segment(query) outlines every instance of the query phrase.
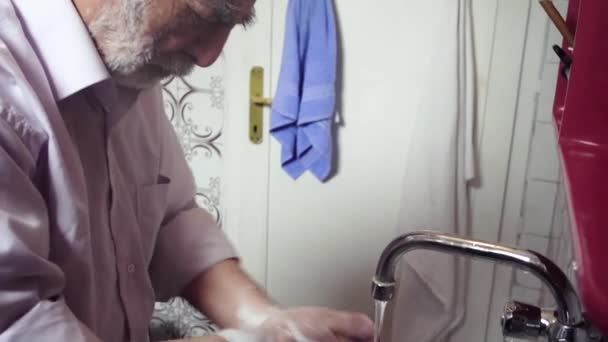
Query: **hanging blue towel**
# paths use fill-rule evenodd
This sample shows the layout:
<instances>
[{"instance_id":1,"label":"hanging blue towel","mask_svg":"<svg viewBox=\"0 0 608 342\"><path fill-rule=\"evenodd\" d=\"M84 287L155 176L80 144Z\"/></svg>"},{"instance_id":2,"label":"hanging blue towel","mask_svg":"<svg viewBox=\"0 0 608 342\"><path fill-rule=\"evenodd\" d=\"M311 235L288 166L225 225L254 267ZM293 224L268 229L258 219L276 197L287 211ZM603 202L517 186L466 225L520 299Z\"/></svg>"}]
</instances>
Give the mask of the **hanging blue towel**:
<instances>
[{"instance_id":1,"label":"hanging blue towel","mask_svg":"<svg viewBox=\"0 0 608 342\"><path fill-rule=\"evenodd\" d=\"M335 88L337 59L336 28L332 0L290 0L288 7L282 64L276 92L273 99L270 128L271 133L282 146L281 159L282 167L294 180L308 170L314 174L319 180L324 181L330 176L332 170L333 144L332 130L334 121L336 98Z\"/></svg>"}]
</instances>

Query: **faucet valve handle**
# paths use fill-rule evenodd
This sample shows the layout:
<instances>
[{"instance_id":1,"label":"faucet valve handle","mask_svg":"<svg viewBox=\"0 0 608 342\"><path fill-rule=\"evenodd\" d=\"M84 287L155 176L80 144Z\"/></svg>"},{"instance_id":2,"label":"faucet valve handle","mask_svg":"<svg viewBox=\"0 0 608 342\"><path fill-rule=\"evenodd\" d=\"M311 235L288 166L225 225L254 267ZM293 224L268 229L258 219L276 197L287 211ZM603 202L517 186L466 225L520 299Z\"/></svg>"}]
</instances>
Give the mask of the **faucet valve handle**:
<instances>
[{"instance_id":1,"label":"faucet valve handle","mask_svg":"<svg viewBox=\"0 0 608 342\"><path fill-rule=\"evenodd\" d=\"M503 311L503 315L501 320L503 335L506 337L529 340L535 340L546 335L550 326L554 323L554 319L551 319L548 312L544 312L539 307L515 301L511 301L506 304Z\"/></svg>"}]
</instances>

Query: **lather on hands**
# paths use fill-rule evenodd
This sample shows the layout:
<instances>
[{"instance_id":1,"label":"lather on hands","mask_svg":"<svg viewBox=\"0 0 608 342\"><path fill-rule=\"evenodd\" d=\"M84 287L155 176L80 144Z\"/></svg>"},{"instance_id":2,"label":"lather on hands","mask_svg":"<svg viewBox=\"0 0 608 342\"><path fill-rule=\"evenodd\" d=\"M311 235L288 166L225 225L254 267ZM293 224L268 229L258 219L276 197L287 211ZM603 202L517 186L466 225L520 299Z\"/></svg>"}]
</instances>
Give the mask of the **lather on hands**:
<instances>
[{"instance_id":1,"label":"lather on hands","mask_svg":"<svg viewBox=\"0 0 608 342\"><path fill-rule=\"evenodd\" d=\"M190 342L327 342L349 341L366 342L373 339L373 322L363 314L339 311L318 307L301 307L290 309L279 308L268 296L242 269L237 260L227 260L216 265L193 280L184 292L184 296L196 307L219 326L228 329L220 331L218 335L211 335L192 340Z\"/></svg>"},{"instance_id":2,"label":"lather on hands","mask_svg":"<svg viewBox=\"0 0 608 342\"><path fill-rule=\"evenodd\" d=\"M218 334L230 342L325 342L348 341L371 341L373 337L373 322L363 314L343 312L317 307L302 307L286 310L273 310L258 319L245 320L241 329L233 330L224 330Z\"/></svg>"}]
</instances>

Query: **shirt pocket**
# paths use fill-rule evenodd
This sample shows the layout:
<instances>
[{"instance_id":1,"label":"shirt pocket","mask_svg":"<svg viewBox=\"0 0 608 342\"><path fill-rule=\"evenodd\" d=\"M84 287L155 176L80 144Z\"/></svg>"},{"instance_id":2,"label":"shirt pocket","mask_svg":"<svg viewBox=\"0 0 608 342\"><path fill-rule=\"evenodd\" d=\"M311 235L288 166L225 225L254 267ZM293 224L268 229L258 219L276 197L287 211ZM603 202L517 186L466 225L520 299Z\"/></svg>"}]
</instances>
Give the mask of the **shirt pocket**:
<instances>
[{"instance_id":1,"label":"shirt pocket","mask_svg":"<svg viewBox=\"0 0 608 342\"><path fill-rule=\"evenodd\" d=\"M158 234L163 222L165 216L167 204L167 197L171 180L165 177L159 177L159 184L141 185L137 191L137 218L140 230L142 250L148 265L152 257Z\"/></svg>"}]
</instances>

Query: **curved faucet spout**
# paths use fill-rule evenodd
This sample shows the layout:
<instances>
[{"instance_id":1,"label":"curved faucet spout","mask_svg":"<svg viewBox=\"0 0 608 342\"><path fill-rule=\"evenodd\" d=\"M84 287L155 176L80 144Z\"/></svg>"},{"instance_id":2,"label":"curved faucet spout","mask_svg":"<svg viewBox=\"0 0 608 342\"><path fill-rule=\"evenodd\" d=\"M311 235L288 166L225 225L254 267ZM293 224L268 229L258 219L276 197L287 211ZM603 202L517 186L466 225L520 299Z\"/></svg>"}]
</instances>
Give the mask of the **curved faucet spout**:
<instances>
[{"instance_id":1,"label":"curved faucet spout","mask_svg":"<svg viewBox=\"0 0 608 342\"><path fill-rule=\"evenodd\" d=\"M398 237L389 244L383 252L379 261L372 286L372 292L375 300L389 301L392 297L395 285L395 268L401 256L411 251L419 249L430 250L484 259L513 266L531 273L538 277L551 291L556 301L558 307L557 314L558 321L564 325L575 326L584 322L581 305L573 286L563 272L550 260L542 255L532 251L518 249L471 239L467 239L456 236L426 231L420 231Z\"/></svg>"}]
</instances>

